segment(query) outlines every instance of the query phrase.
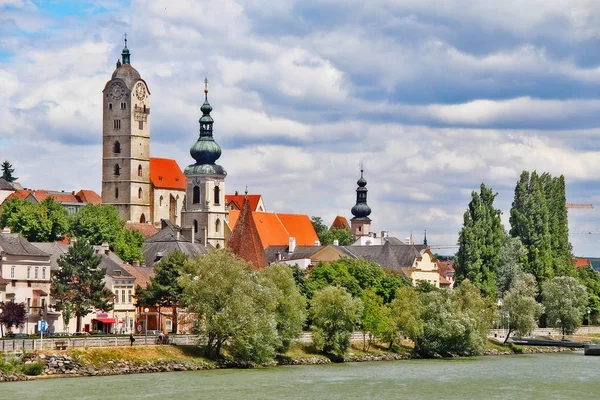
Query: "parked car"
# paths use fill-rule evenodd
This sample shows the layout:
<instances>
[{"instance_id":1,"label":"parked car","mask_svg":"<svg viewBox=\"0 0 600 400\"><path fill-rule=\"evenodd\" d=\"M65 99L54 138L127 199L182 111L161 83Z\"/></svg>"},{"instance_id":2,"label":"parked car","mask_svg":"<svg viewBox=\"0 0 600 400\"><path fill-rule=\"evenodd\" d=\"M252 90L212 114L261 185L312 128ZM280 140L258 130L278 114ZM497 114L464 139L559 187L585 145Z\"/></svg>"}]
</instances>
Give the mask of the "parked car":
<instances>
[{"instance_id":1,"label":"parked car","mask_svg":"<svg viewBox=\"0 0 600 400\"><path fill-rule=\"evenodd\" d=\"M29 338L29 335L24 333L18 333L8 332L6 335L7 338L18 339L24 339Z\"/></svg>"},{"instance_id":2,"label":"parked car","mask_svg":"<svg viewBox=\"0 0 600 400\"><path fill-rule=\"evenodd\" d=\"M87 336L90 334L87 332L76 332L71 335L73 336Z\"/></svg>"},{"instance_id":3,"label":"parked car","mask_svg":"<svg viewBox=\"0 0 600 400\"><path fill-rule=\"evenodd\" d=\"M108 334L100 330L96 330L94 331L90 331L89 334L92 335L104 335Z\"/></svg>"}]
</instances>

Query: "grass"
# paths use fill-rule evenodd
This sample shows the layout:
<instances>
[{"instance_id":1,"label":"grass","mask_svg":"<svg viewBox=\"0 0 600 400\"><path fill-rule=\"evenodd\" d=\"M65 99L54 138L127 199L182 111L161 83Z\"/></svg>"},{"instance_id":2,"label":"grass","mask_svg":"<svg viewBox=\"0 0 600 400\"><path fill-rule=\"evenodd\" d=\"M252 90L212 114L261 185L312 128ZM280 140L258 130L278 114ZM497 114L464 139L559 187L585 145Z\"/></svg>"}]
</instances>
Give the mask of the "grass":
<instances>
[{"instance_id":1,"label":"grass","mask_svg":"<svg viewBox=\"0 0 600 400\"><path fill-rule=\"evenodd\" d=\"M92 365L96 367L104 366L110 361L116 362L121 361L125 361L137 364L142 364L150 362L165 361L191 361L201 363L209 363L210 361L203 356L202 349L197 346L189 345L191 346L148 346L97 348L71 349L63 352L74 359L75 361L85 365Z\"/></svg>"}]
</instances>

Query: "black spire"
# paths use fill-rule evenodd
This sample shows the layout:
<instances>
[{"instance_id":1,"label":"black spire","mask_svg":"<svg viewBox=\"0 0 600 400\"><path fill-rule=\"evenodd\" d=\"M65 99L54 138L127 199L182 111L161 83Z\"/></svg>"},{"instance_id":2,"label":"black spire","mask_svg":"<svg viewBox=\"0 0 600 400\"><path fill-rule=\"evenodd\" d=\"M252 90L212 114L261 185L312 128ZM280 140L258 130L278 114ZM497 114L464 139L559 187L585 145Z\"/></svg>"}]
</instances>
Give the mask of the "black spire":
<instances>
[{"instance_id":1,"label":"black spire","mask_svg":"<svg viewBox=\"0 0 600 400\"><path fill-rule=\"evenodd\" d=\"M367 204L367 193L368 191L366 187L367 183L363 176L364 171L361 165L361 177L357 182L358 188L356 189L357 195L356 206L352 207L351 212L354 216L353 220L354 219L369 219L368 216L370 215L371 211L370 207Z\"/></svg>"},{"instance_id":2,"label":"black spire","mask_svg":"<svg viewBox=\"0 0 600 400\"><path fill-rule=\"evenodd\" d=\"M428 245L427 236L426 229L424 232L424 238L423 243L426 247Z\"/></svg>"},{"instance_id":3,"label":"black spire","mask_svg":"<svg viewBox=\"0 0 600 400\"><path fill-rule=\"evenodd\" d=\"M124 38L125 45L122 52L122 64L130 64L130 52L128 48L127 47L127 33L125 33Z\"/></svg>"}]
</instances>

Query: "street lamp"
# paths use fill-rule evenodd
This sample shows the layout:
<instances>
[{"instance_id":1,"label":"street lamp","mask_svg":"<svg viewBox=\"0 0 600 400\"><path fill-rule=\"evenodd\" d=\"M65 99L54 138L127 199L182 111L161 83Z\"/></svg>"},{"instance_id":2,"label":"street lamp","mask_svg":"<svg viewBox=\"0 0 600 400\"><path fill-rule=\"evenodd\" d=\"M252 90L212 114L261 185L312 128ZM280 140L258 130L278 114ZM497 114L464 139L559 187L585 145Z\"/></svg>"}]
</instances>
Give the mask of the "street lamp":
<instances>
[{"instance_id":1,"label":"street lamp","mask_svg":"<svg viewBox=\"0 0 600 400\"><path fill-rule=\"evenodd\" d=\"M149 308L146 307L144 310L145 314L145 344L147 344L147 340L148 316Z\"/></svg>"},{"instance_id":2,"label":"street lamp","mask_svg":"<svg viewBox=\"0 0 600 400\"><path fill-rule=\"evenodd\" d=\"M2 322L1 324L0 322L0 338L4 337L3 326ZM0 310L0 315L1 315L3 311L1 307Z\"/></svg>"},{"instance_id":3,"label":"street lamp","mask_svg":"<svg viewBox=\"0 0 600 400\"><path fill-rule=\"evenodd\" d=\"M588 333L592 332L591 331L590 324L590 318L591 310L589 309L587 310L588 322Z\"/></svg>"}]
</instances>

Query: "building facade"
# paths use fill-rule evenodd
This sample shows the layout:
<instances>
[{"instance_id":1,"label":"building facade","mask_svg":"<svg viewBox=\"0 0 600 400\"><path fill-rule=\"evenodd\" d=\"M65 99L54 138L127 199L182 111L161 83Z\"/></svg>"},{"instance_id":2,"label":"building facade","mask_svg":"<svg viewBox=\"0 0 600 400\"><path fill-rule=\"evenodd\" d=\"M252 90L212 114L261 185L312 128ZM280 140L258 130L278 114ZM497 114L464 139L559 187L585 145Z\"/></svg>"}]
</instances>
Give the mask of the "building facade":
<instances>
[{"instance_id":1,"label":"building facade","mask_svg":"<svg viewBox=\"0 0 600 400\"><path fill-rule=\"evenodd\" d=\"M150 221L151 216L150 159L150 92L146 83L141 77L138 71L130 65L130 52L125 38L125 46L122 52L122 62L118 60L116 68L103 90L103 148L102 177L102 203L112 204L118 209L120 217L125 220L144 223Z\"/></svg>"}]
</instances>

